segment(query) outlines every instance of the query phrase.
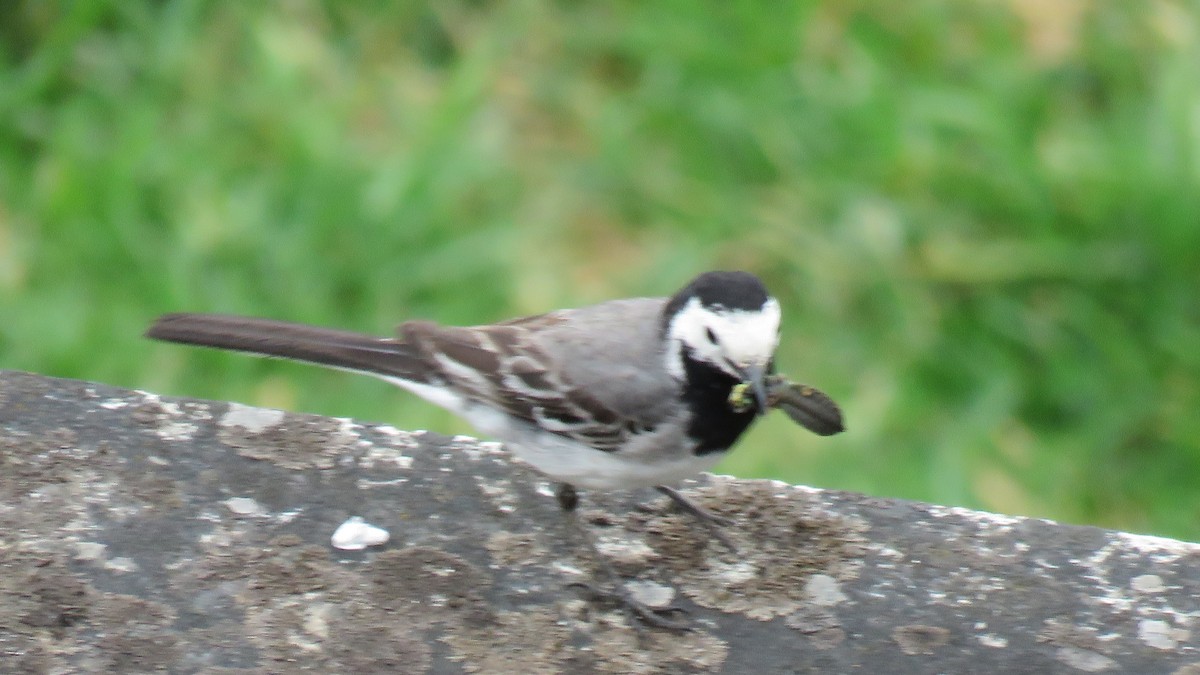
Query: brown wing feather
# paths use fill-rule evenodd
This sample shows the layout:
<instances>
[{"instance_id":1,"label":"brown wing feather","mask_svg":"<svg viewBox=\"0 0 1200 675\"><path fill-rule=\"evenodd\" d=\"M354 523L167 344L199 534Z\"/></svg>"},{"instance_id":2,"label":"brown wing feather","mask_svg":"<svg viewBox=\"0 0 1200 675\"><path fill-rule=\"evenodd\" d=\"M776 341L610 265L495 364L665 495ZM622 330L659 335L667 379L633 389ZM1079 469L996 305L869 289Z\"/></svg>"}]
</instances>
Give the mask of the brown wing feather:
<instances>
[{"instance_id":1,"label":"brown wing feather","mask_svg":"<svg viewBox=\"0 0 1200 675\"><path fill-rule=\"evenodd\" d=\"M581 441L602 449L615 449L624 443L629 431L617 413L584 390L563 378L558 364L529 338L530 333L558 321L552 313L489 326L465 327L449 327L426 322L407 322L400 327L404 342L417 348L430 366L436 368L441 380L464 395L502 410L513 416L536 424L549 431Z\"/></svg>"}]
</instances>

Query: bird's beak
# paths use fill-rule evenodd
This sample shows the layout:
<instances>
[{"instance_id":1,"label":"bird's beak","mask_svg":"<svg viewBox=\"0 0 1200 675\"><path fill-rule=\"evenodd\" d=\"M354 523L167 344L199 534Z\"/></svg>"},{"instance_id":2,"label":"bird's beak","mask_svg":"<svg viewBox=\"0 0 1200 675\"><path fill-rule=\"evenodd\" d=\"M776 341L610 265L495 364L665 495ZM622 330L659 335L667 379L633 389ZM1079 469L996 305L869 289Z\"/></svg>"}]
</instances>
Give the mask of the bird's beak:
<instances>
[{"instance_id":1,"label":"bird's beak","mask_svg":"<svg viewBox=\"0 0 1200 675\"><path fill-rule=\"evenodd\" d=\"M762 415L766 413L768 409L768 398L765 383L765 368L760 365L752 364L742 368L742 375L745 381L749 382L755 398L758 408L758 414Z\"/></svg>"}]
</instances>

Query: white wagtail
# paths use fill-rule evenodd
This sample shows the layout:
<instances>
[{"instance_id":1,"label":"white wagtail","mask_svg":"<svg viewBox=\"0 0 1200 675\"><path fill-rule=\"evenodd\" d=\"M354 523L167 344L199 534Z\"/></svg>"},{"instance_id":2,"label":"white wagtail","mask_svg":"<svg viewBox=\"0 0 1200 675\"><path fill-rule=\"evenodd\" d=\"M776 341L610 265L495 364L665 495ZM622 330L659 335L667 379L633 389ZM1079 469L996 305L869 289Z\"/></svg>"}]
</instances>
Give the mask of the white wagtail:
<instances>
[{"instance_id":1,"label":"white wagtail","mask_svg":"<svg viewBox=\"0 0 1200 675\"><path fill-rule=\"evenodd\" d=\"M387 338L271 320L211 314L167 314L158 319L145 334L150 338L304 361L380 377L464 418L482 433L502 441L511 452L562 485L558 500L569 512L576 504L574 486L605 490L655 486L682 507L709 523L719 519L665 485L713 468L768 404L767 382L780 336L780 306L755 275L734 271L703 272L671 297L623 299L480 326L454 327L413 320L398 326L398 337ZM753 393L739 405L730 405L735 386ZM655 620L628 598L622 598L646 619ZM813 403L833 405L826 397Z\"/></svg>"}]
</instances>

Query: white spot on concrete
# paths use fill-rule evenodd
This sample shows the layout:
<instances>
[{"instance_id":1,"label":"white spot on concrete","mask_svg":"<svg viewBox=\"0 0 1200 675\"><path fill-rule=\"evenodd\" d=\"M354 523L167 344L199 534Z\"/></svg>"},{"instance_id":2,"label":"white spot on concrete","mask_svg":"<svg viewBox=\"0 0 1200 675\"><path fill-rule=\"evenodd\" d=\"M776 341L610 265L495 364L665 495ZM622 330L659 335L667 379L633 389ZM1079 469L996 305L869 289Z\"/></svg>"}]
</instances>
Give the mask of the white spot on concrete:
<instances>
[{"instance_id":1,"label":"white spot on concrete","mask_svg":"<svg viewBox=\"0 0 1200 675\"><path fill-rule=\"evenodd\" d=\"M1115 536L1116 540L1123 544L1128 548L1133 549L1143 554L1154 554L1153 559L1157 562L1170 562L1186 555L1200 553L1200 544L1159 537L1118 532Z\"/></svg>"},{"instance_id":2,"label":"white spot on concrete","mask_svg":"<svg viewBox=\"0 0 1200 675\"><path fill-rule=\"evenodd\" d=\"M156 435L166 441L180 441L189 440L197 433L198 429L197 425L190 422L180 421L163 421L155 430Z\"/></svg>"},{"instance_id":3,"label":"white spot on concrete","mask_svg":"<svg viewBox=\"0 0 1200 675\"><path fill-rule=\"evenodd\" d=\"M510 482L503 479L494 482L490 482L480 477L476 477L476 482L481 491L493 504L498 512L508 514L516 511L516 497Z\"/></svg>"},{"instance_id":4,"label":"white spot on concrete","mask_svg":"<svg viewBox=\"0 0 1200 675\"><path fill-rule=\"evenodd\" d=\"M372 480L361 478L356 481L356 489L361 489L363 490L380 487L392 487L401 485L407 483L410 479L402 477L388 480Z\"/></svg>"},{"instance_id":5,"label":"white spot on concrete","mask_svg":"<svg viewBox=\"0 0 1200 675\"><path fill-rule=\"evenodd\" d=\"M472 439L469 443L465 442L460 444L459 451L465 454L469 459L477 461L485 457L500 455L507 455L502 443L491 441L480 441Z\"/></svg>"},{"instance_id":6,"label":"white spot on concrete","mask_svg":"<svg viewBox=\"0 0 1200 675\"><path fill-rule=\"evenodd\" d=\"M842 592L839 582L831 576L823 574L814 574L806 581L804 592L810 602L816 605L827 607L836 605L847 600L846 595Z\"/></svg>"},{"instance_id":7,"label":"white spot on concrete","mask_svg":"<svg viewBox=\"0 0 1200 675\"><path fill-rule=\"evenodd\" d=\"M127 557L117 557L105 562L104 567L109 570L122 573L136 572L139 568L135 561Z\"/></svg>"},{"instance_id":8,"label":"white spot on concrete","mask_svg":"<svg viewBox=\"0 0 1200 675\"><path fill-rule=\"evenodd\" d=\"M1160 620L1144 619L1139 621L1138 636L1143 642L1152 647L1162 650L1174 650L1180 642L1187 642L1190 638L1190 631L1183 629L1177 629L1173 627L1166 621Z\"/></svg>"},{"instance_id":9,"label":"white spot on concrete","mask_svg":"<svg viewBox=\"0 0 1200 675\"><path fill-rule=\"evenodd\" d=\"M205 421L212 420L215 416L208 405L202 404L192 404L190 408L190 412L189 416L194 420L201 420Z\"/></svg>"},{"instance_id":10,"label":"white spot on concrete","mask_svg":"<svg viewBox=\"0 0 1200 675\"><path fill-rule=\"evenodd\" d=\"M287 640L288 643L304 651L311 652L321 651L322 647L320 643L308 640L305 640L298 635L293 633L288 635Z\"/></svg>"},{"instance_id":11,"label":"white spot on concrete","mask_svg":"<svg viewBox=\"0 0 1200 675\"><path fill-rule=\"evenodd\" d=\"M229 510L238 515L260 515L266 511L253 498L239 497L234 497L223 501Z\"/></svg>"},{"instance_id":12,"label":"white spot on concrete","mask_svg":"<svg viewBox=\"0 0 1200 675\"><path fill-rule=\"evenodd\" d=\"M551 566L554 570L569 576L582 576L583 572L580 568L560 561L556 561Z\"/></svg>"},{"instance_id":13,"label":"white spot on concrete","mask_svg":"<svg viewBox=\"0 0 1200 675\"><path fill-rule=\"evenodd\" d=\"M305 613L305 618L303 624L305 631L320 639L328 639L330 633L329 628L329 617L333 608L332 604L323 602L317 602L308 607Z\"/></svg>"},{"instance_id":14,"label":"white spot on concrete","mask_svg":"<svg viewBox=\"0 0 1200 675\"><path fill-rule=\"evenodd\" d=\"M360 463L365 468L373 468L380 464L388 464L402 470L407 470L412 467L414 459L391 447L383 447L372 445L365 454Z\"/></svg>"},{"instance_id":15,"label":"white spot on concrete","mask_svg":"<svg viewBox=\"0 0 1200 675\"><path fill-rule=\"evenodd\" d=\"M155 433L167 440L189 439L196 431L195 425L182 422L169 422L163 421L162 425ZM146 402L157 406L161 412L158 416L164 419L185 417L186 413L177 402L163 401L159 395L143 392L137 392L142 394Z\"/></svg>"},{"instance_id":16,"label":"white spot on concrete","mask_svg":"<svg viewBox=\"0 0 1200 675\"><path fill-rule=\"evenodd\" d=\"M361 517L355 516L346 520L336 529L331 538L331 545L341 550L361 550L371 546L381 545L389 541L390 535L387 530L367 523Z\"/></svg>"},{"instance_id":17,"label":"white spot on concrete","mask_svg":"<svg viewBox=\"0 0 1200 675\"><path fill-rule=\"evenodd\" d=\"M1161 577L1154 574L1144 574L1132 578L1130 584L1133 590L1143 593L1158 593L1163 592L1166 588Z\"/></svg>"},{"instance_id":18,"label":"white spot on concrete","mask_svg":"<svg viewBox=\"0 0 1200 675\"><path fill-rule=\"evenodd\" d=\"M869 547L876 552L879 556L895 560L900 560L906 558L905 554L896 549L884 545L872 544Z\"/></svg>"},{"instance_id":19,"label":"white spot on concrete","mask_svg":"<svg viewBox=\"0 0 1200 675\"><path fill-rule=\"evenodd\" d=\"M393 426L389 425L377 425L372 428L381 434L390 437L393 444L399 447L408 448L415 448L419 446L416 437L426 432L414 431L412 432L400 430Z\"/></svg>"},{"instance_id":20,"label":"white spot on concrete","mask_svg":"<svg viewBox=\"0 0 1200 675\"><path fill-rule=\"evenodd\" d=\"M100 407L110 410L116 410L124 408L130 405L128 401L117 399L110 399L99 403Z\"/></svg>"},{"instance_id":21,"label":"white spot on concrete","mask_svg":"<svg viewBox=\"0 0 1200 675\"><path fill-rule=\"evenodd\" d=\"M633 598L651 608L660 609L669 607L675 596L675 590L671 587L647 580L633 580L625 582L625 587Z\"/></svg>"},{"instance_id":22,"label":"white spot on concrete","mask_svg":"<svg viewBox=\"0 0 1200 675\"><path fill-rule=\"evenodd\" d=\"M303 513L303 508L280 512L276 518L277 522L287 524Z\"/></svg>"},{"instance_id":23,"label":"white spot on concrete","mask_svg":"<svg viewBox=\"0 0 1200 675\"><path fill-rule=\"evenodd\" d=\"M744 583L756 577L758 573L757 567L751 563L746 561L740 561L733 564L723 564L714 566L714 575L721 580L723 584L727 585Z\"/></svg>"},{"instance_id":24,"label":"white spot on concrete","mask_svg":"<svg viewBox=\"0 0 1200 675\"><path fill-rule=\"evenodd\" d=\"M155 402L159 404L164 412L168 415L175 416L179 416L183 415L183 410L177 402L165 402L158 396L154 396L153 398Z\"/></svg>"},{"instance_id":25,"label":"white spot on concrete","mask_svg":"<svg viewBox=\"0 0 1200 675\"><path fill-rule=\"evenodd\" d=\"M1098 672L1114 669L1118 665L1113 659L1094 651L1071 646L1064 646L1058 650L1056 657L1059 661L1071 667L1087 672Z\"/></svg>"},{"instance_id":26,"label":"white spot on concrete","mask_svg":"<svg viewBox=\"0 0 1200 675\"><path fill-rule=\"evenodd\" d=\"M1135 611L1144 616L1150 611L1145 594L1159 592L1166 589L1166 585L1158 575L1145 574L1130 580L1127 585L1123 580L1118 582L1112 578L1114 561L1138 559L1143 567L1152 566L1145 563L1169 564L1184 556L1200 554L1200 545L1164 538L1116 532L1110 535L1105 545L1083 560L1071 560L1074 564L1085 567L1081 577L1094 581L1096 589L1094 596L1096 600L1119 612ZM1157 607L1153 611L1174 616L1178 619L1181 613L1169 607Z\"/></svg>"},{"instance_id":27,"label":"white spot on concrete","mask_svg":"<svg viewBox=\"0 0 1200 675\"><path fill-rule=\"evenodd\" d=\"M1025 518L974 510L961 507L947 507L934 505L927 508L929 514L936 518L943 518L949 516L958 516L982 525L991 525L1007 529L1026 520Z\"/></svg>"},{"instance_id":28,"label":"white spot on concrete","mask_svg":"<svg viewBox=\"0 0 1200 675\"><path fill-rule=\"evenodd\" d=\"M636 565L645 564L657 558L659 553L640 540L619 539L610 537L606 537L597 541L596 548L599 553L623 565Z\"/></svg>"},{"instance_id":29,"label":"white spot on concrete","mask_svg":"<svg viewBox=\"0 0 1200 675\"><path fill-rule=\"evenodd\" d=\"M232 542L232 537L226 532L217 531L203 534L199 537L199 541L205 545L219 548L229 546Z\"/></svg>"},{"instance_id":30,"label":"white spot on concrete","mask_svg":"<svg viewBox=\"0 0 1200 675\"><path fill-rule=\"evenodd\" d=\"M979 642L984 646L991 648L1006 648L1008 645L1008 638L994 634L982 634L978 636Z\"/></svg>"},{"instance_id":31,"label":"white spot on concrete","mask_svg":"<svg viewBox=\"0 0 1200 675\"><path fill-rule=\"evenodd\" d=\"M236 403L230 403L227 411L218 423L223 426L237 426L243 428L252 433L260 433L279 424L285 419L286 413L281 410L251 407Z\"/></svg>"},{"instance_id":32,"label":"white spot on concrete","mask_svg":"<svg viewBox=\"0 0 1200 675\"><path fill-rule=\"evenodd\" d=\"M105 557L106 545L98 542L77 542L75 546L76 550L75 558L79 560L91 561L100 560Z\"/></svg>"},{"instance_id":33,"label":"white spot on concrete","mask_svg":"<svg viewBox=\"0 0 1200 675\"><path fill-rule=\"evenodd\" d=\"M814 496L823 494L827 491L821 488L804 485L789 485L791 491L807 495ZM740 480L735 477L731 477L732 480ZM786 485L788 484L784 483L782 484Z\"/></svg>"}]
</instances>

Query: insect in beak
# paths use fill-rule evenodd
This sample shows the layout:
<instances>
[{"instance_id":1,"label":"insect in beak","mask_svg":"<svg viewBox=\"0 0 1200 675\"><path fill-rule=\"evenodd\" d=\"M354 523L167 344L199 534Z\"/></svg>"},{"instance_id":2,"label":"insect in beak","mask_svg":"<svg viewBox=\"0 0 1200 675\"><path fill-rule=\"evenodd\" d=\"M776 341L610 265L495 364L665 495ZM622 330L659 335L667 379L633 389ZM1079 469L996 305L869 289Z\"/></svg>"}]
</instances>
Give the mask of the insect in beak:
<instances>
[{"instance_id":1,"label":"insect in beak","mask_svg":"<svg viewBox=\"0 0 1200 675\"><path fill-rule=\"evenodd\" d=\"M758 365L751 365L737 368L744 381L735 386L730 395L730 404L737 412L743 412L750 406L746 396L747 388L753 392L754 400L757 405L757 411L759 415L767 413L769 403L765 380L765 371L763 367Z\"/></svg>"}]
</instances>

